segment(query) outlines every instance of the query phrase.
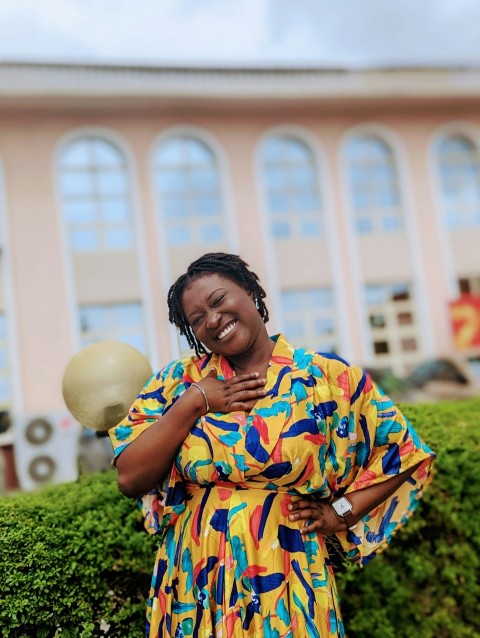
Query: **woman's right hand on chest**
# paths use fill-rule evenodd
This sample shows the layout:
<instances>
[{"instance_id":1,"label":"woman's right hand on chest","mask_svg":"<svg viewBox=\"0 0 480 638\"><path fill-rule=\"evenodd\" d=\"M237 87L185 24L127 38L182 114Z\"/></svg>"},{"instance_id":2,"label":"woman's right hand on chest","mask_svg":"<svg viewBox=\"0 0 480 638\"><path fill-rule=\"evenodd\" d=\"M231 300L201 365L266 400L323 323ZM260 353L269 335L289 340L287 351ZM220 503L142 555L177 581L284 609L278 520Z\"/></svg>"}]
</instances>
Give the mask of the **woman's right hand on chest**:
<instances>
[{"instance_id":1,"label":"woman's right hand on chest","mask_svg":"<svg viewBox=\"0 0 480 638\"><path fill-rule=\"evenodd\" d=\"M263 377L260 377L258 372L254 372L241 375L235 376L227 380L222 380L218 379L215 369L211 369L206 377L205 377L196 384L204 391L208 402L209 412L218 412L227 413L235 411L244 411L249 412L258 400L266 394L265 385L267 380ZM205 414L207 411L206 406L206 402L202 396L199 388L191 387L188 392L196 392L205 404Z\"/></svg>"}]
</instances>

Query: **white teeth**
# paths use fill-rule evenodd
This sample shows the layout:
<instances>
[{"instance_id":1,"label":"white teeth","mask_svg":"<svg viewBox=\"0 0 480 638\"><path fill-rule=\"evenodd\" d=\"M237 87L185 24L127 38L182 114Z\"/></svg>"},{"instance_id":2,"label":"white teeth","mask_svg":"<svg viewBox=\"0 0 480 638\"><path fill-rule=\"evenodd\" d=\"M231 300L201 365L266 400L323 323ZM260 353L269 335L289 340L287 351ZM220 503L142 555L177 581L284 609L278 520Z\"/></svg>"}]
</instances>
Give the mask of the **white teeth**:
<instances>
[{"instance_id":1,"label":"white teeth","mask_svg":"<svg viewBox=\"0 0 480 638\"><path fill-rule=\"evenodd\" d=\"M217 338L221 340L222 339L231 332L236 325L236 321L235 321L230 324L219 334Z\"/></svg>"}]
</instances>

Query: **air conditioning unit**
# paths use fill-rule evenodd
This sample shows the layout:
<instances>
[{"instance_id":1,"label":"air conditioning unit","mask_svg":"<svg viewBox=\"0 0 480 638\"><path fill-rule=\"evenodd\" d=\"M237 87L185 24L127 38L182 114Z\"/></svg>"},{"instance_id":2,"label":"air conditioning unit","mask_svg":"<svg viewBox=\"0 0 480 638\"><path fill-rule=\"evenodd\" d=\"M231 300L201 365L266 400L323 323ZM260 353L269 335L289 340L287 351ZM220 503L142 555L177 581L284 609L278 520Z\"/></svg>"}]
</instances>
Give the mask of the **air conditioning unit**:
<instances>
[{"instance_id":1,"label":"air conditioning unit","mask_svg":"<svg viewBox=\"0 0 480 638\"><path fill-rule=\"evenodd\" d=\"M75 481L78 477L78 464L79 442L82 427L70 414L63 412L33 415L27 415L15 418L13 426L15 463L20 486L24 490L31 490L48 484Z\"/></svg>"}]
</instances>

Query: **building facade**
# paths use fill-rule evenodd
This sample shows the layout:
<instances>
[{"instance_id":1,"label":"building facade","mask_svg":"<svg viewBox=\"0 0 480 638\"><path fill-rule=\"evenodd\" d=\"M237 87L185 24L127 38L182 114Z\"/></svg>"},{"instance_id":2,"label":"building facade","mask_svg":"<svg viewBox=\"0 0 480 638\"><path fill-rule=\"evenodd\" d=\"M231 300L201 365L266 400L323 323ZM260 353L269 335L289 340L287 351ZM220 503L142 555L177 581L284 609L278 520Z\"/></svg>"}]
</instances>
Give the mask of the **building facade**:
<instances>
[{"instance_id":1,"label":"building facade","mask_svg":"<svg viewBox=\"0 0 480 638\"><path fill-rule=\"evenodd\" d=\"M68 359L84 345L106 337L127 341L146 354L156 369L183 352L186 346L168 323L165 299L168 287L190 262L205 252L222 251L239 253L259 275L268 295L272 332L283 331L293 342L322 351L334 351L353 362L404 373L418 361L454 350L448 303L463 293L480 294L480 71L473 69L410 69L354 71L303 69L256 69L154 68L0 63L0 409L10 414L12 426L0 436L3 447L12 443L16 419L25 415L46 414L64 409L60 383Z\"/></svg>"}]
</instances>

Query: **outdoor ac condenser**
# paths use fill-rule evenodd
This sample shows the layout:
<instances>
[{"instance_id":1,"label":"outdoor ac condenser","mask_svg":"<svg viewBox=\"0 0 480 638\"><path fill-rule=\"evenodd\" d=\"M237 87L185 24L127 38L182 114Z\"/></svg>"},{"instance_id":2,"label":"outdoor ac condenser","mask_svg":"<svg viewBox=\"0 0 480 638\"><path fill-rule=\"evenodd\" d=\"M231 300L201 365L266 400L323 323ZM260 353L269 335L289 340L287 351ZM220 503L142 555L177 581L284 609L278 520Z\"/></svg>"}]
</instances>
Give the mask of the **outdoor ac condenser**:
<instances>
[{"instance_id":1,"label":"outdoor ac condenser","mask_svg":"<svg viewBox=\"0 0 480 638\"><path fill-rule=\"evenodd\" d=\"M78 476L78 465L79 443L81 427L72 416L65 412L18 416L14 421L14 449L16 469L21 489L30 490L49 484L67 482L76 480Z\"/></svg>"}]
</instances>

